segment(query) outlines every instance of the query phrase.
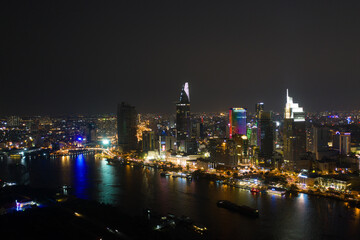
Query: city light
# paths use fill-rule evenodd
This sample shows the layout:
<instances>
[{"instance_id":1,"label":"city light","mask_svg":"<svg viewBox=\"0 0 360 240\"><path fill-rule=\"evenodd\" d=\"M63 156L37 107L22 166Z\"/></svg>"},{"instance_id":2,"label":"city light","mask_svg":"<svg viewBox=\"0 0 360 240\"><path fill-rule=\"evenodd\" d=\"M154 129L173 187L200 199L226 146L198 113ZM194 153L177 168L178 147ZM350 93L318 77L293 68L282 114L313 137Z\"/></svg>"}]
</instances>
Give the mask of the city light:
<instances>
[{"instance_id":1,"label":"city light","mask_svg":"<svg viewBox=\"0 0 360 240\"><path fill-rule=\"evenodd\" d=\"M360 107L358 93L360 86L359 49L360 27L360 1L245 1L166 1L166 4L140 1L118 1L89 3L38 1L31 3L19 0L1 3L2 52L1 56L0 173L0 211L2 239L210 239L360 239Z\"/></svg>"}]
</instances>

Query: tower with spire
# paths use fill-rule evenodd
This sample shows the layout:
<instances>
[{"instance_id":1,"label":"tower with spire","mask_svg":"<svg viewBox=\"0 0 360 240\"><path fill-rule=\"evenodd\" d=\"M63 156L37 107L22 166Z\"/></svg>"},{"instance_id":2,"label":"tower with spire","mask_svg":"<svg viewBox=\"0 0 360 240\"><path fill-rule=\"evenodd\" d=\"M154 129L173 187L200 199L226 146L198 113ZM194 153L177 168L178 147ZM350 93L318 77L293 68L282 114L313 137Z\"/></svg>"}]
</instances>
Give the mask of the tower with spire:
<instances>
[{"instance_id":1,"label":"tower with spire","mask_svg":"<svg viewBox=\"0 0 360 240\"><path fill-rule=\"evenodd\" d=\"M191 128L190 115L190 104L189 85L187 81L183 86L180 94L180 98L178 103L176 105L176 118L177 142L177 146L178 150L182 152L186 152L186 141L190 139Z\"/></svg>"},{"instance_id":2,"label":"tower with spire","mask_svg":"<svg viewBox=\"0 0 360 240\"><path fill-rule=\"evenodd\" d=\"M306 137L305 118L305 114L303 108L299 106L299 104L293 102L293 98L289 96L289 92L287 88L286 93L286 103L284 113L284 130L283 128L284 144L283 150L284 156L284 163L286 168L290 170L299 170L305 168L307 168L302 160L306 152Z\"/></svg>"},{"instance_id":3,"label":"tower with spire","mask_svg":"<svg viewBox=\"0 0 360 240\"><path fill-rule=\"evenodd\" d=\"M289 97L289 92L287 88L286 93L286 99L285 114L284 118L287 119L294 119L294 121L299 122L305 121L305 114L302 107L300 107L298 103L294 103L292 97Z\"/></svg>"}]
</instances>

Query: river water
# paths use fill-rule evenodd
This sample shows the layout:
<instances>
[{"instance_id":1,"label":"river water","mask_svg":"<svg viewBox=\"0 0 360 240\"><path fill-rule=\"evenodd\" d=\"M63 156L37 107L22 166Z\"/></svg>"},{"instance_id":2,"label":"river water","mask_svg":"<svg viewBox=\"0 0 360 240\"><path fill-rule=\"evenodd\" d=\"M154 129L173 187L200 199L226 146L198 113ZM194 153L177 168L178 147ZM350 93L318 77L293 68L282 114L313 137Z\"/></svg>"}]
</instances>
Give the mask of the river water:
<instances>
[{"instance_id":1,"label":"river water","mask_svg":"<svg viewBox=\"0 0 360 240\"><path fill-rule=\"evenodd\" d=\"M97 159L92 155L80 155L75 157L38 158L15 160L0 157L0 178L6 181L24 181L35 187L59 187L63 185L69 185L73 187L73 194L81 198L94 200L119 206L126 212L132 215L141 215L144 208L150 208L162 214L172 213L179 216L184 215L208 227L209 239L360 239L360 210L356 208L351 208L341 201L311 196L304 194L291 198L286 198L273 195L253 195L248 191L217 184L211 181L203 179L190 181L185 179L164 177L160 177L158 170L146 167L134 166L110 166L105 160ZM217 207L216 202L221 199L226 199L241 205L247 205L259 209L260 215L259 219L252 219ZM28 173L21 177L11 166L15 163L20 163L24 165Z\"/></svg>"}]
</instances>

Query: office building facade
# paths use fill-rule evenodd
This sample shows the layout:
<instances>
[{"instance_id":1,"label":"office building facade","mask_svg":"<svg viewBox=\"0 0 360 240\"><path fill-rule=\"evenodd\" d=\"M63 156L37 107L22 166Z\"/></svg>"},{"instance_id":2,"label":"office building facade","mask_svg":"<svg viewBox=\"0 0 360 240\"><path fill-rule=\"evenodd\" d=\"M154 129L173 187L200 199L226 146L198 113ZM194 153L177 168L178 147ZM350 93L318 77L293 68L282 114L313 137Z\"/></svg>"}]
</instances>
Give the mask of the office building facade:
<instances>
[{"instance_id":1,"label":"office building facade","mask_svg":"<svg viewBox=\"0 0 360 240\"><path fill-rule=\"evenodd\" d=\"M260 151L259 156L266 159L271 159L273 155L274 147L274 128L272 118L272 113L270 112L266 112L262 111L260 114L259 126L260 130L260 139L261 137L260 146Z\"/></svg>"},{"instance_id":2,"label":"office building facade","mask_svg":"<svg viewBox=\"0 0 360 240\"><path fill-rule=\"evenodd\" d=\"M189 85L187 81L183 86L181 92L180 96L180 100L176 105L176 132L177 146L177 150L181 152L186 152L187 148L186 142L191 138L191 129L190 108L190 104Z\"/></svg>"},{"instance_id":3,"label":"office building facade","mask_svg":"<svg viewBox=\"0 0 360 240\"><path fill-rule=\"evenodd\" d=\"M118 104L117 113L117 124L118 142L118 146L120 150L120 151L127 152L133 150L137 150L137 142L136 133L137 129L136 120L137 116L136 112L135 107L130 105L123 102L120 104Z\"/></svg>"},{"instance_id":4,"label":"office building facade","mask_svg":"<svg viewBox=\"0 0 360 240\"><path fill-rule=\"evenodd\" d=\"M339 154L346 155L350 153L351 145L351 133L347 132L338 132L337 130L333 136L333 149L339 152Z\"/></svg>"},{"instance_id":5,"label":"office building facade","mask_svg":"<svg viewBox=\"0 0 360 240\"><path fill-rule=\"evenodd\" d=\"M302 107L299 107L299 103L294 103L292 97L289 97L288 90L287 91L287 100L285 108L284 125L283 131L284 141L283 139L284 144L283 148L284 160L285 168L292 170L296 170L300 168L300 165L305 165L300 162L306 153L306 135L305 118L305 114Z\"/></svg>"},{"instance_id":6,"label":"office building facade","mask_svg":"<svg viewBox=\"0 0 360 240\"><path fill-rule=\"evenodd\" d=\"M231 139L235 134L240 135L245 135L247 134L246 129L247 131L246 119L247 115L246 114L247 110L244 108L230 108L229 113L229 138Z\"/></svg>"}]
</instances>

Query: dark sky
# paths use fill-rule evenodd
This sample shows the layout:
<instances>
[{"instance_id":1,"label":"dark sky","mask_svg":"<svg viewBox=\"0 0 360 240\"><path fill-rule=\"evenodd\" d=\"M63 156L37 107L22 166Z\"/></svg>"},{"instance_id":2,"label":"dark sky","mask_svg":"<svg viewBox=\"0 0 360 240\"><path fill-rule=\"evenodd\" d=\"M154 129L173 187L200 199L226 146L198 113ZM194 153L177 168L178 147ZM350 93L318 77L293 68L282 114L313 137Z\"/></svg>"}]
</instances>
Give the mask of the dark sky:
<instances>
[{"instance_id":1,"label":"dark sky","mask_svg":"<svg viewBox=\"0 0 360 240\"><path fill-rule=\"evenodd\" d=\"M360 1L289 1L207 1L118 1L10 1L0 2L0 65L1 92L0 97L0 115L21 114L107 113L116 111L116 103L123 101L135 105L139 112L175 112L174 102L178 100L182 84L187 80L190 84L190 94L193 111L224 111L231 107L246 107L253 112L256 101L263 101L267 110L281 111L284 105L286 87L294 98L307 111L360 109Z\"/></svg>"}]
</instances>

